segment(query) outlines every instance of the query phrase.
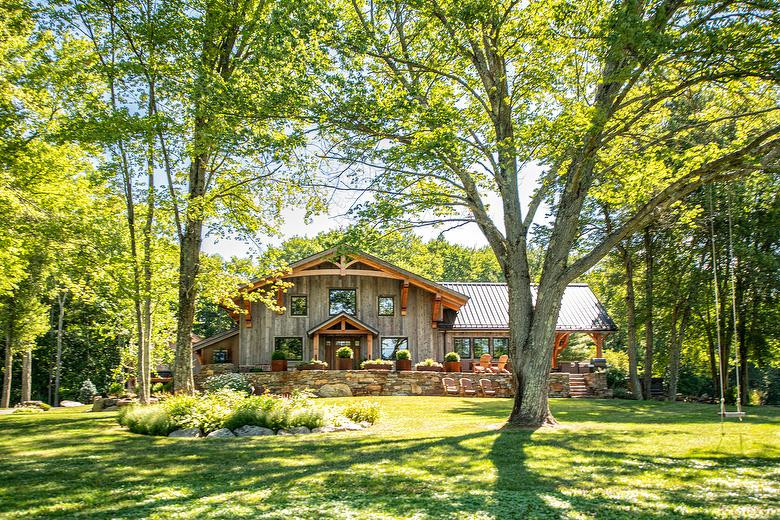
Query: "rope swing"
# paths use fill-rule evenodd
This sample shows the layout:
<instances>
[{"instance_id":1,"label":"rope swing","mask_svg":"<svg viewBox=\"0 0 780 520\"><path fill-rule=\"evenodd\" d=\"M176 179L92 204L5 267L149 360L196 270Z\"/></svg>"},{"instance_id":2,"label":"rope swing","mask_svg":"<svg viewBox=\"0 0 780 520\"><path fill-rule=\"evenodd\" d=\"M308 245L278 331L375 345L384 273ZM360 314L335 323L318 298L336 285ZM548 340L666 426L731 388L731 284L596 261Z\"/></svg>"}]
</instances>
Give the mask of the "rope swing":
<instances>
[{"instance_id":1,"label":"rope swing","mask_svg":"<svg viewBox=\"0 0 780 520\"><path fill-rule=\"evenodd\" d=\"M710 186L709 195L710 233L712 252L712 261L716 323L717 348L718 352L718 370L720 394L720 413L721 421L726 418L737 417L741 422L745 414L741 407L741 399L742 393L737 354L737 316L735 286L735 261L733 245L733 228L731 210L731 196L727 193L728 246L728 274L730 278L730 286L733 328L732 343L733 359L736 369L736 411L727 411L725 402L723 348L721 341L721 331L719 311L720 307L720 294L718 282L717 256L716 252L714 222L713 195L713 190ZM729 359L726 359L725 369L728 376Z\"/></svg>"}]
</instances>

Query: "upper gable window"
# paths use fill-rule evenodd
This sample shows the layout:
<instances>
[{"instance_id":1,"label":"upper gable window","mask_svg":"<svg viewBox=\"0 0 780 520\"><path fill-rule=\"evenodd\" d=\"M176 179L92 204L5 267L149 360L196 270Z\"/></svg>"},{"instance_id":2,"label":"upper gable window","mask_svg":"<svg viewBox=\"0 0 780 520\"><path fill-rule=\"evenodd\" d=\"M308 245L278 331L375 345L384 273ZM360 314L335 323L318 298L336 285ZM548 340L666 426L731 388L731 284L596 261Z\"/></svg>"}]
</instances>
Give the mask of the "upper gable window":
<instances>
[{"instance_id":1,"label":"upper gable window","mask_svg":"<svg viewBox=\"0 0 780 520\"><path fill-rule=\"evenodd\" d=\"M378 316L394 316L394 296L378 296Z\"/></svg>"},{"instance_id":2,"label":"upper gable window","mask_svg":"<svg viewBox=\"0 0 780 520\"><path fill-rule=\"evenodd\" d=\"M291 316L307 316L308 313L307 296L303 295L292 295L290 303L290 312Z\"/></svg>"},{"instance_id":3,"label":"upper gable window","mask_svg":"<svg viewBox=\"0 0 780 520\"><path fill-rule=\"evenodd\" d=\"M343 312L352 315L356 315L356 289L330 289L329 294L329 311L330 315L335 315Z\"/></svg>"}]
</instances>

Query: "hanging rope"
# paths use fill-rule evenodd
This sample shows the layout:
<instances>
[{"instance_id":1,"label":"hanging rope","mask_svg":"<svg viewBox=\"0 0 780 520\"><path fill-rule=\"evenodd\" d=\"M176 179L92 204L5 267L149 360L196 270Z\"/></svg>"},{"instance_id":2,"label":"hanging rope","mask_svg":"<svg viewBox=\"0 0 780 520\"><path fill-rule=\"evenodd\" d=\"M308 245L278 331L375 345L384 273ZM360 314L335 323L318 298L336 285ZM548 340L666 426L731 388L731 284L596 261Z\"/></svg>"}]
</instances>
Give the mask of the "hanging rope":
<instances>
[{"instance_id":1,"label":"hanging rope","mask_svg":"<svg viewBox=\"0 0 780 520\"><path fill-rule=\"evenodd\" d=\"M744 415L741 408L741 385L737 353L737 319L735 281L736 276L735 269L735 260L733 248L733 226L731 212L731 200L730 193L727 194L728 244L728 253L729 257L728 270L730 281L733 329L732 346L734 362L736 369L736 389L737 393L736 400L737 412L726 412L724 380L724 369L727 378L728 372L728 355L724 361L723 346L721 342L720 310L720 295L718 277L717 253L715 241L713 189L710 185L709 194L710 232L712 255L712 263L714 286L715 314L718 360L718 371L720 395L720 409L721 423L724 418L736 416L741 422Z\"/></svg>"}]
</instances>

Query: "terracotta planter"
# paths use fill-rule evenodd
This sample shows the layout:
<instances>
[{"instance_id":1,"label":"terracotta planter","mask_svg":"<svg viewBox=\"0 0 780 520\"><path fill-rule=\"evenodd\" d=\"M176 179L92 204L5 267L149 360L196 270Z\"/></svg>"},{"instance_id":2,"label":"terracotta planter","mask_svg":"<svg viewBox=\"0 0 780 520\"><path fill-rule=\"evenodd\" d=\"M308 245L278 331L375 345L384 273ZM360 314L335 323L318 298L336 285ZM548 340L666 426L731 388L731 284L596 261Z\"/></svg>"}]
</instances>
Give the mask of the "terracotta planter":
<instances>
[{"instance_id":1,"label":"terracotta planter","mask_svg":"<svg viewBox=\"0 0 780 520\"><path fill-rule=\"evenodd\" d=\"M392 365L382 364L376 364L366 363L363 368L366 370L375 370L388 371L392 369Z\"/></svg>"},{"instance_id":2,"label":"terracotta planter","mask_svg":"<svg viewBox=\"0 0 780 520\"><path fill-rule=\"evenodd\" d=\"M416 369L418 371L439 372L442 371L442 367L428 366L417 366Z\"/></svg>"},{"instance_id":3,"label":"terracotta planter","mask_svg":"<svg viewBox=\"0 0 780 520\"><path fill-rule=\"evenodd\" d=\"M337 366L338 370L352 370L353 366L353 359L351 358L337 358Z\"/></svg>"},{"instance_id":4,"label":"terracotta planter","mask_svg":"<svg viewBox=\"0 0 780 520\"><path fill-rule=\"evenodd\" d=\"M272 372L276 372L287 371L288 367L288 361L286 360L272 360L271 363L271 370Z\"/></svg>"},{"instance_id":5,"label":"terracotta planter","mask_svg":"<svg viewBox=\"0 0 780 520\"><path fill-rule=\"evenodd\" d=\"M403 359L401 360L396 360L396 371L411 371L412 369L412 361L409 359Z\"/></svg>"},{"instance_id":6,"label":"terracotta planter","mask_svg":"<svg viewBox=\"0 0 780 520\"><path fill-rule=\"evenodd\" d=\"M444 364L446 373L447 372L460 372L461 370L461 366L460 361L446 361Z\"/></svg>"}]
</instances>

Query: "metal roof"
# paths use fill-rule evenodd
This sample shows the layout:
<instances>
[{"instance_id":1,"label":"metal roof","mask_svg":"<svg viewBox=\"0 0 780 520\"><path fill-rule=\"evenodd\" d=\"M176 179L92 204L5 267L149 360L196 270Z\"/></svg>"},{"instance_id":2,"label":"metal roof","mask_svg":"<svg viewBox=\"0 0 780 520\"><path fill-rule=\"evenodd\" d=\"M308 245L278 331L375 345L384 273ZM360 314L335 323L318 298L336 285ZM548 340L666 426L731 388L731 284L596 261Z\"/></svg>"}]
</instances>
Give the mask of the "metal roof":
<instances>
[{"instance_id":1,"label":"metal roof","mask_svg":"<svg viewBox=\"0 0 780 520\"><path fill-rule=\"evenodd\" d=\"M487 329L508 329L508 294L507 285L503 283L477 283L443 282L442 285L468 296L469 300L458 312L452 329L482 330ZM587 284L570 284L565 290L562 300L556 330L563 331L613 331L618 329L604 307ZM536 300L536 287L532 286L532 298Z\"/></svg>"}]
</instances>

